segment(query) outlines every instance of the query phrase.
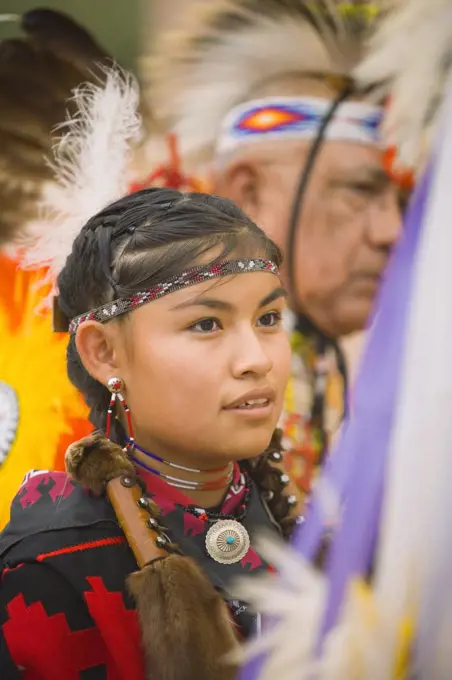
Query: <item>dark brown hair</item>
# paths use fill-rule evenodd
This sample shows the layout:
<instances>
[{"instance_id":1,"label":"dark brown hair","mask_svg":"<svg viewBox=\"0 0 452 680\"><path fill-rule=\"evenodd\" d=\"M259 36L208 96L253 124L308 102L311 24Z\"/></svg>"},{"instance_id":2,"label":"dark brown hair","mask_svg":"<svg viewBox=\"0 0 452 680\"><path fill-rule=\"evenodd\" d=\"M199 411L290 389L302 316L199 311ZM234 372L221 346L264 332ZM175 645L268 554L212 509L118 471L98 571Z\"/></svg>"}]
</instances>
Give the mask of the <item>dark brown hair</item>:
<instances>
[{"instance_id":1,"label":"dark brown hair","mask_svg":"<svg viewBox=\"0 0 452 680\"><path fill-rule=\"evenodd\" d=\"M87 223L75 240L72 251L58 279L59 305L62 312L69 319L94 309L114 299L140 292L179 274L212 253L212 265L232 253L239 257L265 257L280 265L282 257L279 248L233 203L227 199L200 193L183 194L177 190L152 188L125 197L104 209ZM105 430L107 408L110 396L108 389L89 375L82 363L76 349L74 336L70 337L67 353L67 367L70 380L83 395L90 409L90 420L98 430ZM280 474L270 468L267 457L275 451L275 437L269 450L247 468L260 487L268 492L267 501L277 521L282 522L283 533L287 533L286 518L290 507L281 494ZM117 422L111 437L120 444L124 444L124 432Z\"/></svg>"}]
</instances>

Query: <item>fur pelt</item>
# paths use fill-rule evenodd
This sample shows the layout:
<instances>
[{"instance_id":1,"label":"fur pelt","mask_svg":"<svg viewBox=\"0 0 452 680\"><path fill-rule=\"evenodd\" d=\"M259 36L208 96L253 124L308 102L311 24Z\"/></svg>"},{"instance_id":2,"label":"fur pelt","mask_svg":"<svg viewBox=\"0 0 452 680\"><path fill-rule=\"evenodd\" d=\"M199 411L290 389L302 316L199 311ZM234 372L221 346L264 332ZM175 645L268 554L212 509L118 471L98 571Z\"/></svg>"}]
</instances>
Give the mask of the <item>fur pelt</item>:
<instances>
[{"instance_id":1,"label":"fur pelt","mask_svg":"<svg viewBox=\"0 0 452 680\"><path fill-rule=\"evenodd\" d=\"M237 669L225 658L239 646L226 604L194 561L187 557L174 554L169 554L157 559L129 576L127 582L130 592L134 598L141 630L148 680L233 680ZM66 454L66 470L71 477L95 493L103 493L109 481L123 475L135 478L137 473L120 446L107 439L100 433L96 433L71 445ZM149 540L154 540L150 531Z\"/></svg>"},{"instance_id":2,"label":"fur pelt","mask_svg":"<svg viewBox=\"0 0 452 680\"><path fill-rule=\"evenodd\" d=\"M111 480L125 474L134 478L136 474L132 463L128 460L120 446L109 440L102 433L95 433L70 445L65 454L65 461L66 469L70 477L96 494L104 493L107 483Z\"/></svg>"},{"instance_id":3,"label":"fur pelt","mask_svg":"<svg viewBox=\"0 0 452 680\"><path fill-rule=\"evenodd\" d=\"M175 555L171 555L165 559L156 562L129 576L128 587L135 600L141 629L146 662L148 680L233 680L237 669L225 659L238 645L225 602L192 559Z\"/></svg>"}]
</instances>

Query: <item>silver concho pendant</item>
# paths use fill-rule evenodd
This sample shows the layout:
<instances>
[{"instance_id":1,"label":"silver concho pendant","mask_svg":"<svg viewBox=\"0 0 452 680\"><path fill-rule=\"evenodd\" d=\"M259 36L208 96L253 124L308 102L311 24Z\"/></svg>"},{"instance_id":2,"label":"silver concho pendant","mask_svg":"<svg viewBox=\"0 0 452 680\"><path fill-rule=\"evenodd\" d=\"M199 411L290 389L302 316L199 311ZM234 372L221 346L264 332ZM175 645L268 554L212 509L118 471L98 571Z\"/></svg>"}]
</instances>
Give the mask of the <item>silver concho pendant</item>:
<instances>
[{"instance_id":1,"label":"silver concho pendant","mask_svg":"<svg viewBox=\"0 0 452 680\"><path fill-rule=\"evenodd\" d=\"M248 533L244 527L238 522L234 520L219 520L211 527L207 533L205 541L207 551L210 557L220 564L232 564L241 560L248 552L250 545L250 541Z\"/></svg>"}]
</instances>

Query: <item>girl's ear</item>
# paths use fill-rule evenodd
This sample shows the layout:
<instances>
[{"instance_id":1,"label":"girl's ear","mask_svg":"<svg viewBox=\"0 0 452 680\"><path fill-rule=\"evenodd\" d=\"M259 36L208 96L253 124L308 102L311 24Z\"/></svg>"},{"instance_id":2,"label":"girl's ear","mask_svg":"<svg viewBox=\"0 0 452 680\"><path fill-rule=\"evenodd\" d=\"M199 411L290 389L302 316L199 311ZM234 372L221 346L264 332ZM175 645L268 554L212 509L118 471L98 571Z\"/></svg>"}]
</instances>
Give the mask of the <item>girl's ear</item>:
<instances>
[{"instance_id":1,"label":"girl's ear","mask_svg":"<svg viewBox=\"0 0 452 680\"><path fill-rule=\"evenodd\" d=\"M121 374L117 362L117 353L116 349L117 335L113 326L109 324L105 325L95 321L86 321L81 324L77 330L75 341L77 351L84 367L91 376L103 385L107 385L109 379L113 376Z\"/></svg>"}]
</instances>

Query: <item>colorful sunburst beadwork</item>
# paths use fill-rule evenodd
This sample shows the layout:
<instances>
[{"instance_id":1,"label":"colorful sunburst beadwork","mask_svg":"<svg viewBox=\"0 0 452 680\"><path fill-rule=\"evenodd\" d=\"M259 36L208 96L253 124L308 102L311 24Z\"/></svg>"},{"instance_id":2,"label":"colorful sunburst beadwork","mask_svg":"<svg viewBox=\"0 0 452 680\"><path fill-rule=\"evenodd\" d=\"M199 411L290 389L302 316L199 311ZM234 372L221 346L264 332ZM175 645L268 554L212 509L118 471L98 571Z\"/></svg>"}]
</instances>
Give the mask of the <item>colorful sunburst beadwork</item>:
<instances>
[{"instance_id":1,"label":"colorful sunburst beadwork","mask_svg":"<svg viewBox=\"0 0 452 680\"><path fill-rule=\"evenodd\" d=\"M299 123L306 119L306 115L289 107L275 106L263 106L250 111L243 116L236 124L237 129L251 134L254 132L268 132L280 130L294 124Z\"/></svg>"},{"instance_id":2,"label":"colorful sunburst beadwork","mask_svg":"<svg viewBox=\"0 0 452 680\"><path fill-rule=\"evenodd\" d=\"M216 154L220 156L245 143L275 139L311 139L316 136L325 117L331 106L330 100L313 97L267 97L246 102L233 108L223 120L216 147ZM328 139L375 145L380 145L379 127L382 115L382 109L364 102L346 101L339 106L329 124L327 131Z\"/></svg>"}]
</instances>

